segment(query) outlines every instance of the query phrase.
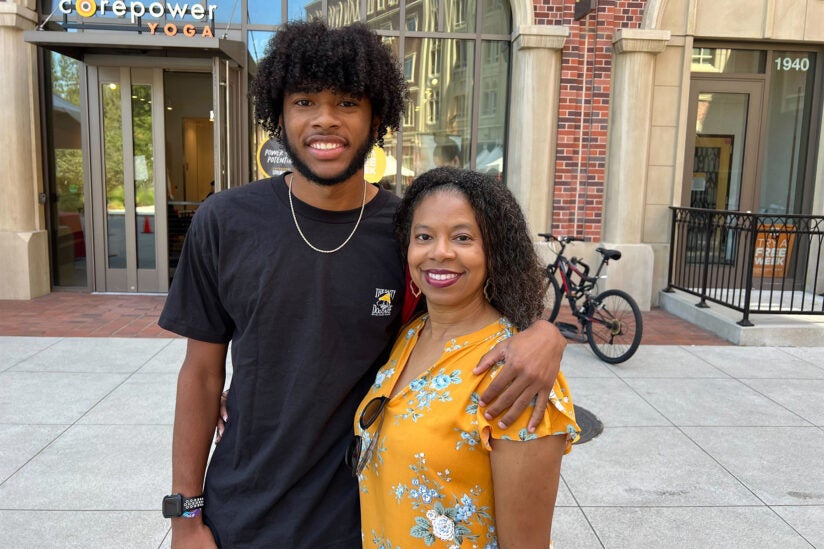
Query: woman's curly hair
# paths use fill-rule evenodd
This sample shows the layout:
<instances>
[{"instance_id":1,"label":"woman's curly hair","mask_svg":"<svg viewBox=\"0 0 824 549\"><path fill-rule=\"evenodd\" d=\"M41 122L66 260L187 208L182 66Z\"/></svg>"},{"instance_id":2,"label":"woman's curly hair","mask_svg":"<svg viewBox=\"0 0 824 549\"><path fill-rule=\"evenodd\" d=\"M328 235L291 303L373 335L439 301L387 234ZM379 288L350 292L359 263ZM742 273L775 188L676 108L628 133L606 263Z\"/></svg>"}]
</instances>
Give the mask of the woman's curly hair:
<instances>
[{"instance_id":1,"label":"woman's curly hair","mask_svg":"<svg viewBox=\"0 0 824 549\"><path fill-rule=\"evenodd\" d=\"M413 215L417 207L425 197L437 192L458 192L468 200L474 212L482 237L489 283L487 292L493 306L519 329L526 329L543 310L543 293L545 285L541 267L522 212L514 196L497 178L472 171L450 167L440 167L424 173L415 180L406 192L396 213L395 222L395 236L405 261L407 257Z\"/></svg>"},{"instance_id":2,"label":"woman's curly hair","mask_svg":"<svg viewBox=\"0 0 824 549\"><path fill-rule=\"evenodd\" d=\"M369 98L373 115L378 117L380 122L375 140L379 142L390 128L397 130L400 124L407 91L405 78L394 55L376 34L360 23L341 28L330 29L321 21L286 23L269 42L265 56L259 64L257 76L251 91L255 104L255 118L271 136L275 135L283 109L284 96L288 93L330 90L360 98Z\"/></svg>"}]
</instances>

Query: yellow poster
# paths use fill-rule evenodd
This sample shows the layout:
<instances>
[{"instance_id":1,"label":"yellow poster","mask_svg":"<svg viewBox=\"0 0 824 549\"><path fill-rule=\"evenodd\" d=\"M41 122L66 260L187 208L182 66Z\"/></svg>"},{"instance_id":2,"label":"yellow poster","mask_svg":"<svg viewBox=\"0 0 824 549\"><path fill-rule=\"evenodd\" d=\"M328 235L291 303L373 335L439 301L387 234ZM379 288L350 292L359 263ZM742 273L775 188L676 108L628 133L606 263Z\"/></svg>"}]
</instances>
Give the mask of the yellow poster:
<instances>
[{"instance_id":1,"label":"yellow poster","mask_svg":"<svg viewBox=\"0 0 824 549\"><path fill-rule=\"evenodd\" d=\"M375 145L367 158L364 168L364 179L370 183L379 183L386 173L387 161L386 154L382 148L376 145Z\"/></svg>"},{"instance_id":2,"label":"yellow poster","mask_svg":"<svg viewBox=\"0 0 824 549\"><path fill-rule=\"evenodd\" d=\"M792 225L774 224L770 225L760 225L756 238L756 243L753 270L753 277L780 278L785 277L788 263L790 259L795 236Z\"/></svg>"}]
</instances>

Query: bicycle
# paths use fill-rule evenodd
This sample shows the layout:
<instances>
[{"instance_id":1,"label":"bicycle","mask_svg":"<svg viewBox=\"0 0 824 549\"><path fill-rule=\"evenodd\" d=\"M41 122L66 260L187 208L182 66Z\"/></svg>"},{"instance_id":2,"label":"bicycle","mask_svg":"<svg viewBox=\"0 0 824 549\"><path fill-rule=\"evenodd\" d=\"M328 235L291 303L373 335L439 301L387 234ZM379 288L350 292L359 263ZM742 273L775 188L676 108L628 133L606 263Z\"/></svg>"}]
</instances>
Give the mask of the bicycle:
<instances>
[{"instance_id":1,"label":"bicycle","mask_svg":"<svg viewBox=\"0 0 824 549\"><path fill-rule=\"evenodd\" d=\"M609 261L618 261L622 252L599 247L595 250L602 256L601 262L594 276L589 276L590 268L583 260L575 257L568 258L563 254L567 245L584 239L572 237L556 237L549 233L539 233L548 242L557 242L560 246L554 261L546 266L545 273L547 280L547 297L553 301L546 307L550 310L549 321L555 322L561 307L562 297L565 296L573 315L580 325L592 350L597 357L607 363L616 364L626 361L636 352L643 335L643 322L640 310L634 299L623 290L609 289L594 295L598 280L607 276L600 274ZM558 326L565 336L584 341L575 325L558 321Z\"/></svg>"}]
</instances>

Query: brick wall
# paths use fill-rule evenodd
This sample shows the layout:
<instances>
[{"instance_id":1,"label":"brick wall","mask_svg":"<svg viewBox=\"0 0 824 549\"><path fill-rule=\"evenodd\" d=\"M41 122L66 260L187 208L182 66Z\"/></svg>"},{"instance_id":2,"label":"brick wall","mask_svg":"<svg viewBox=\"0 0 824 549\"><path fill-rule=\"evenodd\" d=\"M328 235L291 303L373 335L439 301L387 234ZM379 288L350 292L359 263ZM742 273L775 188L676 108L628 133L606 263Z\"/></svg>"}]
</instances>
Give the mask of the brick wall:
<instances>
[{"instance_id":1,"label":"brick wall","mask_svg":"<svg viewBox=\"0 0 824 549\"><path fill-rule=\"evenodd\" d=\"M606 153L613 37L616 30L622 28L639 28L647 1L597 0L597 9L580 21L573 20L575 0L534 0L535 24L541 25L569 26L570 32L562 53L562 68L557 136L555 192L552 198L554 215L551 229L554 234L583 236L588 240L600 240L601 229L606 168Z\"/></svg>"}]
</instances>

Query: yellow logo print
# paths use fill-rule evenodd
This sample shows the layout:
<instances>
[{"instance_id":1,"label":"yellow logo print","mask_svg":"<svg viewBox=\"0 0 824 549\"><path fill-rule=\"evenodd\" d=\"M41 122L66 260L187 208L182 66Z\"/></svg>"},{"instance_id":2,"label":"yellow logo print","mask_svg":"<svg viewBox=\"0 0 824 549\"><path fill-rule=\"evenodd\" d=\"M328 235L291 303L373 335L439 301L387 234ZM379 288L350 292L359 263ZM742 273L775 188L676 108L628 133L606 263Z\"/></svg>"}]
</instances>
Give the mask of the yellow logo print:
<instances>
[{"instance_id":1,"label":"yellow logo print","mask_svg":"<svg viewBox=\"0 0 824 549\"><path fill-rule=\"evenodd\" d=\"M91 17L96 13L97 7L95 0L76 0L76 10L79 15L83 17Z\"/></svg>"}]
</instances>

